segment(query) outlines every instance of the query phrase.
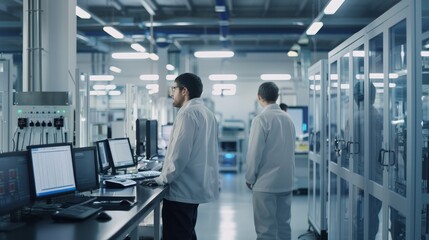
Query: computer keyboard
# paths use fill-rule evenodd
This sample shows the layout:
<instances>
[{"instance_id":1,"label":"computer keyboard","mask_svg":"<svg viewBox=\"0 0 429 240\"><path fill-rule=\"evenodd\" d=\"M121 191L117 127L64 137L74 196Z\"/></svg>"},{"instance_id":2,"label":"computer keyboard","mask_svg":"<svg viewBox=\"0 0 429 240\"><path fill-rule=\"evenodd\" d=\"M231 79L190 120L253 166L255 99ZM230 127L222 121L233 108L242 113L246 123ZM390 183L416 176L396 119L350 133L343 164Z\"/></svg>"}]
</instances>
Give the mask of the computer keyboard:
<instances>
[{"instance_id":1,"label":"computer keyboard","mask_svg":"<svg viewBox=\"0 0 429 240\"><path fill-rule=\"evenodd\" d=\"M138 180L157 177L161 174L160 173L159 171L153 171L149 170L151 171L146 171L130 174L128 174L116 175L115 178L121 179Z\"/></svg>"},{"instance_id":2,"label":"computer keyboard","mask_svg":"<svg viewBox=\"0 0 429 240\"><path fill-rule=\"evenodd\" d=\"M79 205L75 205L67 208L61 209L55 212L51 215L54 220L82 220L87 218L96 213L102 209L101 207L95 207L97 208Z\"/></svg>"},{"instance_id":3,"label":"computer keyboard","mask_svg":"<svg viewBox=\"0 0 429 240\"><path fill-rule=\"evenodd\" d=\"M61 204L61 207L64 208L70 207L70 206L89 203L96 200L96 197L92 196L80 195L68 195L64 196L61 196L54 199L53 202Z\"/></svg>"}]
</instances>

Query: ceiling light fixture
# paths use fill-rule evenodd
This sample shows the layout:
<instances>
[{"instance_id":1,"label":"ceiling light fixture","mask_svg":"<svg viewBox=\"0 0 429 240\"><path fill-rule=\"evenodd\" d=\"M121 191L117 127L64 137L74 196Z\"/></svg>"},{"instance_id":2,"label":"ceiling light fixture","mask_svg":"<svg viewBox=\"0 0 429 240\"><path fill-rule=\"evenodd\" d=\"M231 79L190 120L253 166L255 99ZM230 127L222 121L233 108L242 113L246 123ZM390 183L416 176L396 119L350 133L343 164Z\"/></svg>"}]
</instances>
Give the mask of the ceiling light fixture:
<instances>
[{"instance_id":1,"label":"ceiling light fixture","mask_svg":"<svg viewBox=\"0 0 429 240\"><path fill-rule=\"evenodd\" d=\"M171 64L167 64L166 67L166 69L170 71L174 71L175 69L175 67Z\"/></svg>"},{"instance_id":2,"label":"ceiling light fixture","mask_svg":"<svg viewBox=\"0 0 429 240\"><path fill-rule=\"evenodd\" d=\"M138 43L132 43L131 45L131 49L132 47L135 51L140 52L146 52L146 50L143 46Z\"/></svg>"},{"instance_id":3,"label":"ceiling light fixture","mask_svg":"<svg viewBox=\"0 0 429 240\"><path fill-rule=\"evenodd\" d=\"M335 13L340 7L344 2L346 0L331 0L326 7L325 6L324 12L326 15L330 15L335 14Z\"/></svg>"},{"instance_id":4,"label":"ceiling light fixture","mask_svg":"<svg viewBox=\"0 0 429 240\"><path fill-rule=\"evenodd\" d=\"M110 81L114 80L114 76L112 75L90 75L89 78L90 81Z\"/></svg>"},{"instance_id":5,"label":"ceiling light fixture","mask_svg":"<svg viewBox=\"0 0 429 240\"><path fill-rule=\"evenodd\" d=\"M140 80L147 81L158 81L159 79L159 75L157 74L143 74L139 76Z\"/></svg>"},{"instance_id":6,"label":"ceiling light fixture","mask_svg":"<svg viewBox=\"0 0 429 240\"><path fill-rule=\"evenodd\" d=\"M195 57L200 58L229 58L234 56L234 52L232 51L196 51L194 54Z\"/></svg>"},{"instance_id":7,"label":"ceiling light fixture","mask_svg":"<svg viewBox=\"0 0 429 240\"><path fill-rule=\"evenodd\" d=\"M235 74L213 74L209 75L209 80L216 81L232 81L237 80L237 75Z\"/></svg>"},{"instance_id":8,"label":"ceiling light fixture","mask_svg":"<svg viewBox=\"0 0 429 240\"><path fill-rule=\"evenodd\" d=\"M123 39L124 37L124 35L116 29L113 27L109 26L105 26L104 25L103 30L111 36L116 39Z\"/></svg>"},{"instance_id":9,"label":"ceiling light fixture","mask_svg":"<svg viewBox=\"0 0 429 240\"><path fill-rule=\"evenodd\" d=\"M112 58L117 59L145 59L149 58L149 54L145 52L144 53L140 52L119 52L115 53L112 53Z\"/></svg>"},{"instance_id":10,"label":"ceiling light fixture","mask_svg":"<svg viewBox=\"0 0 429 240\"><path fill-rule=\"evenodd\" d=\"M322 28L323 24L324 23L319 21L317 22L313 22L307 30L306 33L308 35L316 35L318 31Z\"/></svg>"},{"instance_id":11,"label":"ceiling light fixture","mask_svg":"<svg viewBox=\"0 0 429 240\"><path fill-rule=\"evenodd\" d=\"M176 79L178 75L173 74L169 74L166 76L166 80L170 81L174 81Z\"/></svg>"},{"instance_id":12,"label":"ceiling light fixture","mask_svg":"<svg viewBox=\"0 0 429 240\"><path fill-rule=\"evenodd\" d=\"M84 19L89 19L91 18L91 14L86 11L78 6L76 6L76 14L79 18Z\"/></svg>"},{"instance_id":13,"label":"ceiling light fixture","mask_svg":"<svg viewBox=\"0 0 429 240\"><path fill-rule=\"evenodd\" d=\"M149 54L149 58L154 61L158 61L159 60L159 56L156 54L152 52L152 53Z\"/></svg>"},{"instance_id":14,"label":"ceiling light fixture","mask_svg":"<svg viewBox=\"0 0 429 240\"><path fill-rule=\"evenodd\" d=\"M107 92L105 91L90 91L90 95L101 96L107 95Z\"/></svg>"},{"instance_id":15,"label":"ceiling light fixture","mask_svg":"<svg viewBox=\"0 0 429 240\"><path fill-rule=\"evenodd\" d=\"M115 91L110 91L107 93L111 96L117 96L121 95L121 91L117 90L113 90Z\"/></svg>"},{"instance_id":16,"label":"ceiling light fixture","mask_svg":"<svg viewBox=\"0 0 429 240\"><path fill-rule=\"evenodd\" d=\"M298 57L298 52L294 51L295 50L290 50L289 52L288 50L287 56L290 57Z\"/></svg>"},{"instance_id":17,"label":"ceiling light fixture","mask_svg":"<svg viewBox=\"0 0 429 240\"><path fill-rule=\"evenodd\" d=\"M260 76L261 80L268 81L278 81L291 80L291 75L289 74L261 74Z\"/></svg>"},{"instance_id":18,"label":"ceiling light fixture","mask_svg":"<svg viewBox=\"0 0 429 240\"><path fill-rule=\"evenodd\" d=\"M116 73L120 73L123 71L119 68L114 66L111 66L110 65L109 70Z\"/></svg>"}]
</instances>

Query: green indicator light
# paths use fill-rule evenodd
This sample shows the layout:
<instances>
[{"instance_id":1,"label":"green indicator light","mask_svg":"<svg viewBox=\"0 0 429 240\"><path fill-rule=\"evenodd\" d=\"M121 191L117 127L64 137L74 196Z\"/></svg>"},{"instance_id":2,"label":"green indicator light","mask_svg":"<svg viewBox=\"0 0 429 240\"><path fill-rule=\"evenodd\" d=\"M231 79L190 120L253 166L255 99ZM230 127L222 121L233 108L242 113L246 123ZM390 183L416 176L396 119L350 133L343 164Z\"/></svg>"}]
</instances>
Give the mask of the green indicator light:
<instances>
[{"instance_id":1,"label":"green indicator light","mask_svg":"<svg viewBox=\"0 0 429 240\"><path fill-rule=\"evenodd\" d=\"M65 111L67 110L63 110L63 113L67 112Z\"/></svg>"},{"instance_id":2,"label":"green indicator light","mask_svg":"<svg viewBox=\"0 0 429 240\"><path fill-rule=\"evenodd\" d=\"M57 113L60 113L60 110L58 110Z\"/></svg>"},{"instance_id":3,"label":"green indicator light","mask_svg":"<svg viewBox=\"0 0 429 240\"><path fill-rule=\"evenodd\" d=\"M19 114L23 113L22 112L22 109L18 109L17 112Z\"/></svg>"}]
</instances>

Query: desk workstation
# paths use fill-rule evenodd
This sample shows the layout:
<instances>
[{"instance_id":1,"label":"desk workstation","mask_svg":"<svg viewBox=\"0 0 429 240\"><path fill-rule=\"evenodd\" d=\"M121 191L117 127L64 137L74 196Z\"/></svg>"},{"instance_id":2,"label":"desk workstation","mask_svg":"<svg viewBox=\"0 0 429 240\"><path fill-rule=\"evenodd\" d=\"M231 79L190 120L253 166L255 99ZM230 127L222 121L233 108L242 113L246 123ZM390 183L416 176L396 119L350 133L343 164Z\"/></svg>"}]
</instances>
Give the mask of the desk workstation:
<instances>
[{"instance_id":1,"label":"desk workstation","mask_svg":"<svg viewBox=\"0 0 429 240\"><path fill-rule=\"evenodd\" d=\"M167 186L150 187L140 184L146 179L157 175L148 176L125 170L136 170L140 167L134 162L128 139L124 138L116 141L105 141L108 148L106 156L110 170L106 173L107 168L103 168L103 159L97 157L97 147L73 148L70 143L50 144L28 146L28 151L6 153L0 154L0 239L125 239L138 239L138 226L153 210L154 216L154 239L160 239L160 204L164 197ZM110 185L106 184L107 179L120 183L126 181L132 184L126 185ZM112 175L124 170L126 174ZM129 159L123 156L130 156L132 163L128 164Z\"/></svg>"}]
</instances>

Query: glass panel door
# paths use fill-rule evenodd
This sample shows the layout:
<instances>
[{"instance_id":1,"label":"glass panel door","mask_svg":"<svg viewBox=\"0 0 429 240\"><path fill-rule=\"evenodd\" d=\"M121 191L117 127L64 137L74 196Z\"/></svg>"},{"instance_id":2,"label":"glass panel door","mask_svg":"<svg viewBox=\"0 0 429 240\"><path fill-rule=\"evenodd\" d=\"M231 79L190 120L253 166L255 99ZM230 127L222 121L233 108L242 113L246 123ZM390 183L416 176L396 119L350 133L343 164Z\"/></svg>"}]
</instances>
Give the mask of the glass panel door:
<instances>
[{"instance_id":1,"label":"glass panel door","mask_svg":"<svg viewBox=\"0 0 429 240\"><path fill-rule=\"evenodd\" d=\"M349 53L348 53L341 57L340 62L340 77L339 81L340 87L340 133L346 133L348 130L347 122L349 114L350 89L349 72ZM349 169L349 156L350 158L349 150L346 143L343 141L350 141L349 136L345 135L344 138L341 138L340 147L340 156L341 166L345 168Z\"/></svg>"},{"instance_id":2,"label":"glass panel door","mask_svg":"<svg viewBox=\"0 0 429 240\"><path fill-rule=\"evenodd\" d=\"M343 138L342 134L340 134L338 126L337 116L338 92L338 76L337 61L330 64L329 87L329 99L330 97L329 105L329 136L330 142L329 147L330 157L330 161L337 163L337 158L339 154L340 148L340 142Z\"/></svg>"},{"instance_id":3,"label":"glass panel door","mask_svg":"<svg viewBox=\"0 0 429 240\"><path fill-rule=\"evenodd\" d=\"M352 105L353 125L347 124L349 125L347 129L349 131L353 130L353 135L346 137L347 144L347 148L353 161L353 172L363 176L364 174L364 128L364 103L366 100L364 96L364 59L365 55L364 46L362 45L352 51L352 62L353 70L352 74L353 82L353 103Z\"/></svg>"},{"instance_id":4,"label":"glass panel door","mask_svg":"<svg viewBox=\"0 0 429 240\"><path fill-rule=\"evenodd\" d=\"M384 165L388 166L389 182L389 188L402 196L406 196L406 183L407 179L406 172L406 162L407 158L406 143L407 133L406 129L407 103L407 66L406 57L407 53L406 44L406 22L404 19L390 29L389 70L388 82L389 96L389 138L389 148L382 151L382 161Z\"/></svg>"}]
</instances>

